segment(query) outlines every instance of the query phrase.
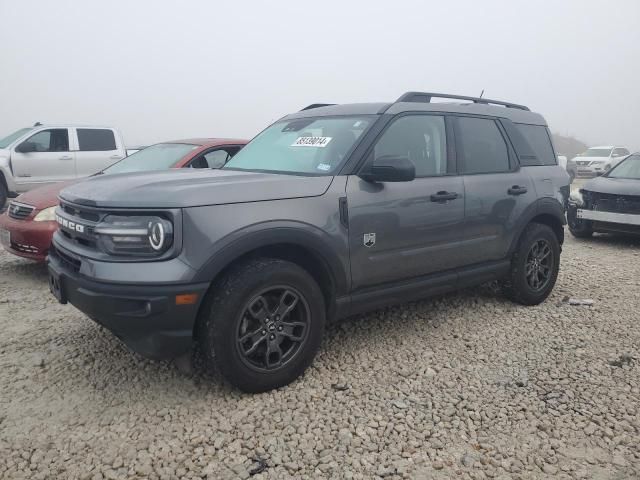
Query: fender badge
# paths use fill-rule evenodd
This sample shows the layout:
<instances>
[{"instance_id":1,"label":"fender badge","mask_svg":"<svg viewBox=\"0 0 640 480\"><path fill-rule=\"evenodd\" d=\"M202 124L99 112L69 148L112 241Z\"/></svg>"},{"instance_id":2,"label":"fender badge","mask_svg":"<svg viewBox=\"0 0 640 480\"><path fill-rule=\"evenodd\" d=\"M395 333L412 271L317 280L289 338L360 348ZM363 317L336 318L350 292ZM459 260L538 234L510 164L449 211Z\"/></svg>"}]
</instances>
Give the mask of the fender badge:
<instances>
[{"instance_id":1,"label":"fender badge","mask_svg":"<svg viewBox=\"0 0 640 480\"><path fill-rule=\"evenodd\" d=\"M363 238L363 242L366 247L371 247L375 245L376 241L376 233L365 233Z\"/></svg>"}]
</instances>

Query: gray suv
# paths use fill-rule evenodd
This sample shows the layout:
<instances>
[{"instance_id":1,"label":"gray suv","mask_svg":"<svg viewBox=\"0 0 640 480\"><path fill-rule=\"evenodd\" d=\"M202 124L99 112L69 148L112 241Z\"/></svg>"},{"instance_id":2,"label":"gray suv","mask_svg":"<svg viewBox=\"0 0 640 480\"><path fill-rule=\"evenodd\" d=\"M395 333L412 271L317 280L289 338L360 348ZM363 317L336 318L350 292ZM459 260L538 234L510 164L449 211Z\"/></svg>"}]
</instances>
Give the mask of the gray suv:
<instances>
[{"instance_id":1,"label":"gray suv","mask_svg":"<svg viewBox=\"0 0 640 480\"><path fill-rule=\"evenodd\" d=\"M287 385L306 370L318 350L326 322L373 309L499 279L507 296L523 305L537 305L550 294L558 273L570 178L558 165L544 118L523 106L480 98L409 92L395 102L342 105L315 104L281 119L262 132L220 170L204 171L181 170L95 177L62 190L57 214L58 229L49 258L50 289L61 303L69 302L124 341L132 349L153 359L185 355L197 342L211 366L216 366L227 380L244 391L257 392ZM456 101L449 103L432 103L436 96Z\"/></svg>"}]
</instances>

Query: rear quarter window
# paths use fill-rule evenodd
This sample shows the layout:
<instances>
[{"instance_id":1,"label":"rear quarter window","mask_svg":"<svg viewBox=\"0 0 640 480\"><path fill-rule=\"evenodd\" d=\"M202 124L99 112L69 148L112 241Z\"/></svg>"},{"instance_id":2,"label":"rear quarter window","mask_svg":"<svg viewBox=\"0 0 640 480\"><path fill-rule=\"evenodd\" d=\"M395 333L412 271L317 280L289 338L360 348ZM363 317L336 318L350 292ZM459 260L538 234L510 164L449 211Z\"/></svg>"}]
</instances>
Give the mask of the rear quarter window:
<instances>
[{"instance_id":1,"label":"rear quarter window","mask_svg":"<svg viewBox=\"0 0 640 480\"><path fill-rule=\"evenodd\" d=\"M517 128L529 145L535 157L525 156L520 158L522 166L531 166L554 165L558 164L555 156L548 131L546 127L538 125L516 124Z\"/></svg>"},{"instance_id":2,"label":"rear quarter window","mask_svg":"<svg viewBox=\"0 0 640 480\"><path fill-rule=\"evenodd\" d=\"M80 151L108 151L117 150L114 132L108 129L77 129L77 133Z\"/></svg>"}]
</instances>

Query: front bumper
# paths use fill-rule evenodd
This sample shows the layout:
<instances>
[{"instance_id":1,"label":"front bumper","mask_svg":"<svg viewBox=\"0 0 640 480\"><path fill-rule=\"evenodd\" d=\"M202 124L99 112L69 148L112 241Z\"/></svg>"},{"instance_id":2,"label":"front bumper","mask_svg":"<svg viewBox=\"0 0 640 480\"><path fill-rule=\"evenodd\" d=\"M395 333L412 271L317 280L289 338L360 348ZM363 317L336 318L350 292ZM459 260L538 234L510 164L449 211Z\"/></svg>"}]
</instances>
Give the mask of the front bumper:
<instances>
[{"instance_id":1,"label":"front bumper","mask_svg":"<svg viewBox=\"0 0 640 480\"><path fill-rule=\"evenodd\" d=\"M47 221L37 222L31 219L21 220L17 220L10 217L5 213L0 216L0 229L9 233L0 235L0 240L4 248L12 254L41 262L45 261L47 255L51 245L53 233L57 230L56 222Z\"/></svg>"},{"instance_id":2,"label":"front bumper","mask_svg":"<svg viewBox=\"0 0 640 480\"><path fill-rule=\"evenodd\" d=\"M96 322L109 330L126 344L132 350L152 359L174 358L188 352L192 347L194 327L199 307L210 284L161 285L131 285L97 282L78 274L69 263L66 252L61 254L52 248L49 256L48 265L52 291L61 303L69 302ZM197 299L193 304L177 304L176 295L195 294Z\"/></svg>"}]
</instances>

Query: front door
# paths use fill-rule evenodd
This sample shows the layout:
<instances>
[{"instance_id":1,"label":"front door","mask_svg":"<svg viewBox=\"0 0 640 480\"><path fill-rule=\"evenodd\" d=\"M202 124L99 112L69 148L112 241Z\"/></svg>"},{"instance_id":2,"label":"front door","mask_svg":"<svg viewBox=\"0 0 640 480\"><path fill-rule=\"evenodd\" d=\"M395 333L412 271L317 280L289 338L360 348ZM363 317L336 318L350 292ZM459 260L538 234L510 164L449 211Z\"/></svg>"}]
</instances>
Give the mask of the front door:
<instances>
[{"instance_id":1,"label":"front door","mask_svg":"<svg viewBox=\"0 0 640 480\"><path fill-rule=\"evenodd\" d=\"M67 128L44 129L34 134L17 146L11 153L11 159L13 172L20 191L26 190L43 184L69 180L75 177L75 154L69 149L69 132ZM16 149L24 151L22 152L16 151Z\"/></svg>"},{"instance_id":2,"label":"front door","mask_svg":"<svg viewBox=\"0 0 640 480\"><path fill-rule=\"evenodd\" d=\"M370 183L356 176L350 176L346 186L348 208L350 253L353 290L374 286L452 269L460 265L456 253L457 243L461 240L464 218L464 185L461 177L451 174L451 163L448 154L445 118L439 115L412 114L399 117L391 123L376 143L367 161L372 161L377 157L390 155L408 157L416 169L416 178L409 182Z\"/></svg>"}]
</instances>

